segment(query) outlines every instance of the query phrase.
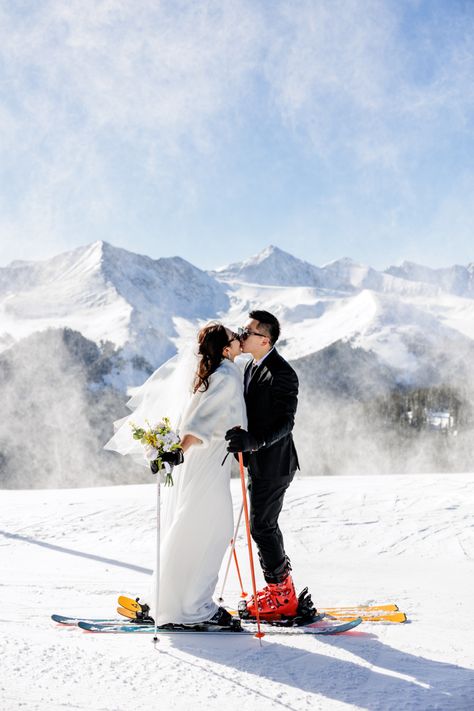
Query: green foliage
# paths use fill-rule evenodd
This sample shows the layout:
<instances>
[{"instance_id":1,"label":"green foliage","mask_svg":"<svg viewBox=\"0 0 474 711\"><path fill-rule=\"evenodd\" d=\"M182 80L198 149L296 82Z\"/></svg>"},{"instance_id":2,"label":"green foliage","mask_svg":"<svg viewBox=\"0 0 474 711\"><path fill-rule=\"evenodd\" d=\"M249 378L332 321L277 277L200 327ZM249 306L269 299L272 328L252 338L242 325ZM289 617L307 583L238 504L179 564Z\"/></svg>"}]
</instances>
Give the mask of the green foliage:
<instances>
[{"instance_id":1,"label":"green foliage","mask_svg":"<svg viewBox=\"0 0 474 711\"><path fill-rule=\"evenodd\" d=\"M161 455L167 451L174 451L181 447L178 435L173 432L169 418L163 417L161 421L153 426L146 420L149 429L145 429L136 425L132 422L129 423L132 429L132 435L135 440L139 440L144 447L151 449L152 454L159 454L154 459L149 459L150 463L155 464L159 472L164 465ZM170 486L174 484L171 472L167 472L165 479L165 485Z\"/></svg>"}]
</instances>

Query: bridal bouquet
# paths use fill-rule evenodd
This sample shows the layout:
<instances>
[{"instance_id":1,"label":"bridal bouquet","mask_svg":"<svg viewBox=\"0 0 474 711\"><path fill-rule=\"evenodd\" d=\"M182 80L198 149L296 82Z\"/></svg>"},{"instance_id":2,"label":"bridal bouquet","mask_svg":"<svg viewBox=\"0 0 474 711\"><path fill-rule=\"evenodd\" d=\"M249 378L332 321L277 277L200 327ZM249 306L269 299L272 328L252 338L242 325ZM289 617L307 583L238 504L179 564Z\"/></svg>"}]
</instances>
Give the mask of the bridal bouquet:
<instances>
[{"instance_id":1,"label":"bridal bouquet","mask_svg":"<svg viewBox=\"0 0 474 711\"><path fill-rule=\"evenodd\" d=\"M153 426L146 420L149 429L145 429L130 422L132 428L133 438L140 441L145 447L144 456L147 461L151 464L155 464L159 472L164 468L165 470L165 476L164 485L173 487L172 468L168 462L162 460L163 453L174 451L180 447L180 439L177 433L171 429L169 418L164 417L161 421Z\"/></svg>"}]
</instances>

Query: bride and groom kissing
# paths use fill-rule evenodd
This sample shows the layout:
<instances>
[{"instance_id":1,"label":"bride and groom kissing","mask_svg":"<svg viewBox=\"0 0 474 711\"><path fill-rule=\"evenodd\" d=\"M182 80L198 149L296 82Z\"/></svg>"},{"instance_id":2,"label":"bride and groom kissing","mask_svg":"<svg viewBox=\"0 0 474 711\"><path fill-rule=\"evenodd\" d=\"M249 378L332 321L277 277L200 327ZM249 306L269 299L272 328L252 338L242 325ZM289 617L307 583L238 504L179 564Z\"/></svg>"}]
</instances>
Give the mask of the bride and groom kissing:
<instances>
[{"instance_id":1,"label":"bride and groom kissing","mask_svg":"<svg viewBox=\"0 0 474 711\"><path fill-rule=\"evenodd\" d=\"M275 348L281 330L277 317L264 310L253 310L245 326L236 333L219 323L211 323L201 329L198 335L198 359L190 397L182 414L180 424L181 441L179 449L164 454L162 459L174 465L174 486L165 490L161 519L161 554L158 595L151 594L151 600L158 599L158 610L151 606L150 615L159 625L168 624L193 625L204 622L221 626L232 626L232 617L226 609L217 605L213 598L222 561L233 534L233 510L230 486L231 458L225 454L242 452L248 472L251 535L257 547L259 559L266 585L246 602L246 616L255 617L258 608L261 619L272 620L297 616L298 602L278 520L286 491L299 467L292 434L297 406L298 380L296 373ZM252 355L243 372L233 360L241 354Z\"/></svg>"}]
</instances>

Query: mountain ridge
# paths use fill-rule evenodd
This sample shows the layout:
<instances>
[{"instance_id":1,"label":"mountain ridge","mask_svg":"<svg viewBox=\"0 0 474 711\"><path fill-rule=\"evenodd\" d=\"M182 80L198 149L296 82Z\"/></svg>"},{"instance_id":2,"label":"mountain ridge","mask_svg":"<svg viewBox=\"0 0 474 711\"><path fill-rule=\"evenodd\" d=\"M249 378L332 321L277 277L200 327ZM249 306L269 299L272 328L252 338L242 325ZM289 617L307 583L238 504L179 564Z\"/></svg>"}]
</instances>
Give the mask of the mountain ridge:
<instances>
[{"instance_id":1,"label":"mountain ridge","mask_svg":"<svg viewBox=\"0 0 474 711\"><path fill-rule=\"evenodd\" d=\"M279 345L285 357L298 359L342 339L373 352L387 365L416 372L416 356L407 356L417 350L409 342L474 340L474 299L444 291L442 286L460 290L459 284L471 284L465 275L474 272L474 265L436 270L406 262L382 272L344 257L319 267L299 259L273 245L245 260L213 272L202 271L180 256L154 259L117 247L105 241L98 241L40 262L16 262L13 266L0 268L0 351L34 332L52 328L72 328L98 344L108 340L120 351L122 360L143 359L154 369L176 352L182 338L207 320L218 318L234 328L246 321L249 310L257 306L274 312L282 323L283 338ZM128 385L137 385L144 374L137 371ZM128 367L120 386L124 389L131 374ZM426 281L414 281L419 274Z\"/></svg>"},{"instance_id":2,"label":"mountain ridge","mask_svg":"<svg viewBox=\"0 0 474 711\"><path fill-rule=\"evenodd\" d=\"M354 440L364 452L377 451L368 464L373 470L390 471L404 458L404 448L411 448L401 470L413 472L423 459L422 447L433 447L430 439L408 440L398 432L396 416L389 424L381 420L384 409L373 402L393 403L401 393L442 386L465 404L474 399L474 381L470 365L474 357L474 299L444 291L434 277L453 289L459 284L446 276L427 273L432 283L412 281L416 271L405 263L406 278L380 272L346 257L318 268L272 246L247 262L246 271L234 263L233 272L204 272L180 257L152 259L100 241L41 262L23 262L0 270L0 397L7 406L8 417L0 426L0 460L5 466L5 485L23 481L29 486L45 485L59 477L71 450L76 460L69 468L68 486L102 481L101 468L115 470L119 481L127 464L104 458L101 446L111 434L112 421L125 412L128 388L142 384L148 376L186 342L196 338L197 329L210 319L217 319L234 330L247 322L249 311L258 307L276 314L283 331L276 347L294 366L300 378L299 406L294 435L304 467L318 460L326 473L352 472ZM464 407L467 426L446 455L446 470L458 471L471 458L468 404ZM22 473L23 455L11 435L26 424L34 432L35 460L38 472ZM66 444L72 428L76 441L70 450ZM444 456L445 449L439 444L434 448Z\"/></svg>"},{"instance_id":3,"label":"mountain ridge","mask_svg":"<svg viewBox=\"0 0 474 711\"><path fill-rule=\"evenodd\" d=\"M415 295L435 295L441 291L469 298L474 297L474 263L470 263L466 266L456 265L440 269L434 269L409 262L402 262L400 266L391 266L384 270L380 271L347 257L334 260L320 267L296 257L272 244L260 252L247 259L229 264L209 273L221 280L257 283L262 285L293 286L307 286L344 292L352 292L362 288L369 288L380 291L394 291ZM415 267L419 269L420 279L416 278Z\"/></svg>"}]
</instances>

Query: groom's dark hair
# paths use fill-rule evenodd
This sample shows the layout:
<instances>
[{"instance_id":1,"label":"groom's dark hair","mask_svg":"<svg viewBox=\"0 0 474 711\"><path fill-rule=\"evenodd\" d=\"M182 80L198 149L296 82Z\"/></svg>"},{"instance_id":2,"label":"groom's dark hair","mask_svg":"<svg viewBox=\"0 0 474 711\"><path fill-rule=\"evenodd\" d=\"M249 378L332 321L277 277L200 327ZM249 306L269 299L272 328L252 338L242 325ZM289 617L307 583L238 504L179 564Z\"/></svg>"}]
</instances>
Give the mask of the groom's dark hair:
<instances>
[{"instance_id":1,"label":"groom's dark hair","mask_svg":"<svg viewBox=\"0 0 474 711\"><path fill-rule=\"evenodd\" d=\"M276 343L280 335L280 325L278 319L272 314L263 310L255 310L249 313L249 317L254 320L258 321L259 325L259 329L263 330L268 336L272 346Z\"/></svg>"}]
</instances>

